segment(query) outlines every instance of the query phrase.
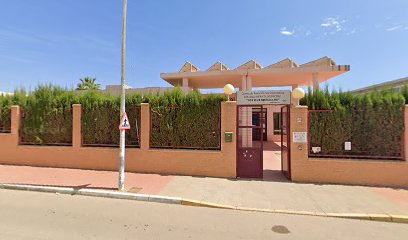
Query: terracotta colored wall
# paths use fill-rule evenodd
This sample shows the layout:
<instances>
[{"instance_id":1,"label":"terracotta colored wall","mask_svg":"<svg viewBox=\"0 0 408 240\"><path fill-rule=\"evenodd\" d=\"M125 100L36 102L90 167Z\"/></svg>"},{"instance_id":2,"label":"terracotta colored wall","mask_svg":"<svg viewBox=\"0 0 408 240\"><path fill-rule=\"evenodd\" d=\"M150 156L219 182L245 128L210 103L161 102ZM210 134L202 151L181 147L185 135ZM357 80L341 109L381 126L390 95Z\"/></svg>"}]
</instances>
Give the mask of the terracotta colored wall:
<instances>
[{"instance_id":1,"label":"terracotta colored wall","mask_svg":"<svg viewBox=\"0 0 408 240\"><path fill-rule=\"evenodd\" d=\"M142 104L141 111L141 149L126 149L126 171L133 172L139 172L167 174L176 174L221 177L236 177L236 102L223 102L221 109L221 119L222 123L221 130L222 135L221 144L221 151L185 150L167 150L149 149L150 119L149 108L149 104ZM0 164L4 164L72 168L99 170L117 170L119 161L119 148L107 148L81 147L81 105L73 105L73 147L39 146L22 146L18 145L18 141L19 117L20 111L18 106L12 106L12 132L9 134L0 134ZM224 132L233 132L233 143L226 143L224 140Z\"/></svg>"},{"instance_id":2,"label":"terracotta colored wall","mask_svg":"<svg viewBox=\"0 0 408 240\"><path fill-rule=\"evenodd\" d=\"M282 105L267 105L263 106L267 109L267 135L268 141L273 142L280 142L281 140L281 135L279 134L275 135L274 132L274 130L273 113L276 112L280 113Z\"/></svg>"},{"instance_id":3,"label":"terracotta colored wall","mask_svg":"<svg viewBox=\"0 0 408 240\"><path fill-rule=\"evenodd\" d=\"M150 119L149 108L148 104L143 104L141 110L141 149L126 149L126 170L132 172L143 172L167 174L177 174L201 176L228 177L236 178L236 102L224 102L221 109L222 132L221 151L173 150L149 149ZM31 146L18 146L18 134L20 114L19 107L12 106L12 130L10 134L0 134L0 164L74 168L100 170L118 170L119 150L115 148L109 148L81 147L81 105L73 105L73 147ZM308 158L307 143L294 143L291 137L292 175L292 181L303 182L353 184L392 186L408 186L408 161L390 161L343 159L326 159ZM291 108L291 132L307 132L307 107L300 106ZM226 131L233 132L233 143L225 143L224 135ZM408 139L408 105L405 112L405 139ZM408 152L408 144L404 144L405 152Z\"/></svg>"},{"instance_id":4,"label":"terracotta colored wall","mask_svg":"<svg viewBox=\"0 0 408 240\"><path fill-rule=\"evenodd\" d=\"M292 180L299 182L333 183L346 184L373 185L408 187L408 164L407 159L403 161L379 160L337 159L308 158L307 143L303 144L299 143L293 143L293 137L291 141L292 165ZM291 109L291 125L292 131L307 132L307 107L301 106ZM408 139L408 106L405 106L405 117L405 139ZM408 152L408 145L405 141L405 152Z\"/></svg>"}]
</instances>

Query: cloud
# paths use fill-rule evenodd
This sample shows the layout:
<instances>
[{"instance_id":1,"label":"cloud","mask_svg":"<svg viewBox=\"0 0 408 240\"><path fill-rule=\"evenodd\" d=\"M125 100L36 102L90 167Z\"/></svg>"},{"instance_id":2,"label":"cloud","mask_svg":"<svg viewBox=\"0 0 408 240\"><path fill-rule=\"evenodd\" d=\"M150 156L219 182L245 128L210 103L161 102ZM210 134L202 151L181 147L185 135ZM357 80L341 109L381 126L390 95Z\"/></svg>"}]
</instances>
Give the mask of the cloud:
<instances>
[{"instance_id":1,"label":"cloud","mask_svg":"<svg viewBox=\"0 0 408 240\"><path fill-rule=\"evenodd\" d=\"M356 33L357 33L357 29L356 28L352 29L352 30L347 32L346 35L352 35Z\"/></svg>"},{"instance_id":2,"label":"cloud","mask_svg":"<svg viewBox=\"0 0 408 240\"><path fill-rule=\"evenodd\" d=\"M283 27L280 29L280 33L283 35L288 36L294 35L295 31L294 30L290 31L285 27Z\"/></svg>"},{"instance_id":3,"label":"cloud","mask_svg":"<svg viewBox=\"0 0 408 240\"><path fill-rule=\"evenodd\" d=\"M329 29L329 31L333 33L342 31L343 30L344 30L343 24L346 22L345 20L341 19L338 17L331 17L323 19L323 22L319 25L324 28Z\"/></svg>"},{"instance_id":4,"label":"cloud","mask_svg":"<svg viewBox=\"0 0 408 240\"><path fill-rule=\"evenodd\" d=\"M394 31L399 29L403 26L402 25L399 25L395 26L385 29L387 31Z\"/></svg>"},{"instance_id":5,"label":"cloud","mask_svg":"<svg viewBox=\"0 0 408 240\"><path fill-rule=\"evenodd\" d=\"M8 28L6 29L0 28L0 48L3 44L7 46L12 42L16 42L34 44L38 46L46 45L63 46L73 46L87 48L91 48L112 53L116 52L120 49L120 45L116 43L106 40L106 38L95 35L88 34L79 36L74 35L62 35L50 33L39 33L31 31L23 31L16 29L12 29Z\"/></svg>"}]
</instances>

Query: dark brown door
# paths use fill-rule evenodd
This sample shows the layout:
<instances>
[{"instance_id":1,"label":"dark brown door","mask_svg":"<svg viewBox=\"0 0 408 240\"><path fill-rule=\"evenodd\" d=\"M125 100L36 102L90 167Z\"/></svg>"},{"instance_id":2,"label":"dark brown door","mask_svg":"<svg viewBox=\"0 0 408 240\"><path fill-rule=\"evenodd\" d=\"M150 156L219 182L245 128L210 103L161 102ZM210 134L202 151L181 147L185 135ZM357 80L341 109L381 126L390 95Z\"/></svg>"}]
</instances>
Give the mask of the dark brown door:
<instances>
[{"instance_id":1,"label":"dark brown door","mask_svg":"<svg viewBox=\"0 0 408 240\"><path fill-rule=\"evenodd\" d=\"M290 180L291 178L291 171L290 140L290 107L288 106L283 106L281 109L281 162L281 170L284 175Z\"/></svg>"},{"instance_id":2,"label":"dark brown door","mask_svg":"<svg viewBox=\"0 0 408 240\"><path fill-rule=\"evenodd\" d=\"M237 106L237 176L244 178L263 178L263 124L264 118L262 117L262 106ZM253 114L258 114L260 115L255 117L258 121L253 122ZM253 134L258 135L260 139L254 140ZM254 111L255 108L261 109L261 111Z\"/></svg>"}]
</instances>

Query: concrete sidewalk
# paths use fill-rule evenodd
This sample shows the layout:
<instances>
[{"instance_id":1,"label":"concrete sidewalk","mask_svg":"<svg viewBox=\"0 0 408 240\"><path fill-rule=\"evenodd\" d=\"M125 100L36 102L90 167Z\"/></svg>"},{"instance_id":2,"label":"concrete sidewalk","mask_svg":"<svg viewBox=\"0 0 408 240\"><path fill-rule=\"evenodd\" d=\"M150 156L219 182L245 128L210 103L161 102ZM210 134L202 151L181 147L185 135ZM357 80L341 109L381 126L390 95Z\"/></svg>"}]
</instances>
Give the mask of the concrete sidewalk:
<instances>
[{"instance_id":1,"label":"concrete sidewalk","mask_svg":"<svg viewBox=\"0 0 408 240\"><path fill-rule=\"evenodd\" d=\"M218 178L179 176L166 176L154 174L148 174L126 173L126 187L129 192L161 195L173 197L179 197L221 204L252 208L273 209L330 213L368 213L408 215L408 189L401 189L353 186L306 184L287 182L282 178L276 176L280 174L276 172L270 175L276 175L265 180L222 179ZM116 172L30 167L0 165L0 183L15 184L24 184L48 186L54 186L103 189L108 190L115 190L118 176Z\"/></svg>"}]
</instances>

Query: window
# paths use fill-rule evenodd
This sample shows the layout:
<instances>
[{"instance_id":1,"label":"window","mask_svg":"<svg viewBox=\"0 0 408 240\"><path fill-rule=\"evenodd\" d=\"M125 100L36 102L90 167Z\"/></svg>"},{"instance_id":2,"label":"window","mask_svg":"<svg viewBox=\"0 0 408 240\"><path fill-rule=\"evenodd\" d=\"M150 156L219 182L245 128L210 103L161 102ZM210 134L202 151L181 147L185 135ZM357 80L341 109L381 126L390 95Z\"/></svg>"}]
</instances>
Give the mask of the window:
<instances>
[{"instance_id":1,"label":"window","mask_svg":"<svg viewBox=\"0 0 408 240\"><path fill-rule=\"evenodd\" d=\"M279 112L274 112L273 115L273 134L276 135L280 135L281 133L281 129L282 125L281 120L281 113Z\"/></svg>"}]
</instances>

